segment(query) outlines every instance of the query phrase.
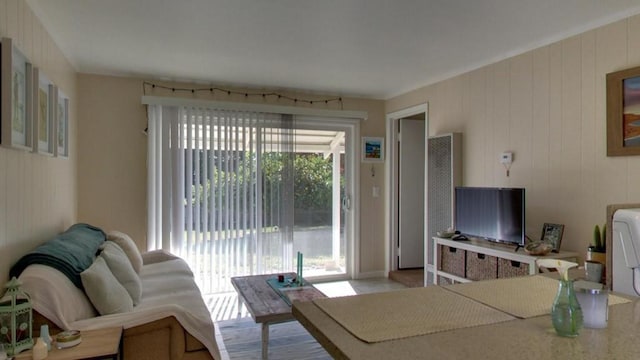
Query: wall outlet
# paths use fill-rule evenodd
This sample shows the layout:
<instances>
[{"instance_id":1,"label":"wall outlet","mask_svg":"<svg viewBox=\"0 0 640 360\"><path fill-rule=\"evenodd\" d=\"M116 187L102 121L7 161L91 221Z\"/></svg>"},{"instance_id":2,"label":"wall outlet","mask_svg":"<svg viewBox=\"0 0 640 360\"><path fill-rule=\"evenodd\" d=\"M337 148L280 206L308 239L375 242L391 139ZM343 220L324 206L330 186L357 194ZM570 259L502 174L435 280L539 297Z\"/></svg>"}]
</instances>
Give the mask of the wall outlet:
<instances>
[{"instance_id":1,"label":"wall outlet","mask_svg":"<svg viewBox=\"0 0 640 360\"><path fill-rule=\"evenodd\" d=\"M505 164L511 164L513 161L513 153L511 152L505 152L501 154L500 159L500 163Z\"/></svg>"}]
</instances>

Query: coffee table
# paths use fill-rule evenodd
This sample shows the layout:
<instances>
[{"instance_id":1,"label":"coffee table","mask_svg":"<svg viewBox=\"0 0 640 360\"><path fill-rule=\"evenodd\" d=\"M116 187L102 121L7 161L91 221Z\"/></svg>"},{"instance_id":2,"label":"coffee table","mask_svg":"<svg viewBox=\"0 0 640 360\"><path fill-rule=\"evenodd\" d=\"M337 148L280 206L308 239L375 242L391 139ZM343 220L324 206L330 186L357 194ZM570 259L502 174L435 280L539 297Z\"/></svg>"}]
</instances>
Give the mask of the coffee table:
<instances>
[{"instance_id":1,"label":"coffee table","mask_svg":"<svg viewBox=\"0 0 640 360\"><path fill-rule=\"evenodd\" d=\"M297 320L292 316L291 307L266 281L275 278L279 275L283 275L288 278L296 277L296 273L286 273L284 274L273 274L232 277L231 282L238 294L238 312L239 314L243 302L254 320L257 324L261 324L262 359L268 359L269 325L277 323L292 321ZM305 281L308 286L308 291L314 292L317 297L326 297L325 295L310 284Z\"/></svg>"}]
</instances>

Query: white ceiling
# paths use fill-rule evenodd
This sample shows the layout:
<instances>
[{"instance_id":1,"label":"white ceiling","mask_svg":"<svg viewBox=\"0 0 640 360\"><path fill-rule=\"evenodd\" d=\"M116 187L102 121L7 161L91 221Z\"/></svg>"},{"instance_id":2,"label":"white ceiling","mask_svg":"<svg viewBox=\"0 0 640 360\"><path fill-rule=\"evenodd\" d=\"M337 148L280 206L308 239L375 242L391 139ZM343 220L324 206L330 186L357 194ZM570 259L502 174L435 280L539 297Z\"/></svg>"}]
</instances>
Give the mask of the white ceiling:
<instances>
[{"instance_id":1,"label":"white ceiling","mask_svg":"<svg viewBox=\"0 0 640 360\"><path fill-rule=\"evenodd\" d=\"M27 0L59 46L79 72L141 77L147 79L180 80L225 86L247 86L255 88L295 89L326 94L385 99L582 32L640 12L640 0L179 0Z\"/></svg>"}]
</instances>

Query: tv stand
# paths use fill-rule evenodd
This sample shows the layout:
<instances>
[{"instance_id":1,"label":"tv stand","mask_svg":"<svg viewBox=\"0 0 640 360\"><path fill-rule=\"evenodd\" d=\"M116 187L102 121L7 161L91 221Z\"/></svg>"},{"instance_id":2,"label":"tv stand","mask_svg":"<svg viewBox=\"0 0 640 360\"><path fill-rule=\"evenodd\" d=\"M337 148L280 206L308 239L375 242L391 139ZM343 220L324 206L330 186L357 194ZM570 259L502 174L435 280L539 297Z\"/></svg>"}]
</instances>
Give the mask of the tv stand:
<instances>
[{"instance_id":1,"label":"tv stand","mask_svg":"<svg viewBox=\"0 0 640 360\"><path fill-rule=\"evenodd\" d=\"M513 245L473 239L463 241L434 237L433 242L434 246L433 250L434 274L433 278L434 284L464 283L473 281L517 276L532 275L538 272L535 261L540 258L562 259L576 261L579 254L575 252L561 251L557 253L550 253L544 256L535 256L517 251L520 246L516 247L516 251L513 251Z\"/></svg>"}]
</instances>

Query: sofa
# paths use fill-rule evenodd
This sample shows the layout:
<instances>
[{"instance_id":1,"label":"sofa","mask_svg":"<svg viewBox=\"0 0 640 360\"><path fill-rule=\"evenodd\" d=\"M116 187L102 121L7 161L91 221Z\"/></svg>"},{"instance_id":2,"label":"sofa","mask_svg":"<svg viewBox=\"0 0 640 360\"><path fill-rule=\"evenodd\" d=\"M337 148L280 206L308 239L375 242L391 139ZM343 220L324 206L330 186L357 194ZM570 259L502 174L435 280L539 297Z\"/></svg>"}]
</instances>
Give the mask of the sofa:
<instances>
[{"instance_id":1,"label":"sofa","mask_svg":"<svg viewBox=\"0 0 640 360\"><path fill-rule=\"evenodd\" d=\"M210 313L194 280L193 274L184 260L164 251L139 252L134 242L125 234L115 231L105 233L100 229L87 224L76 224L66 231L25 255L11 268L10 275L19 277L22 284L22 289L30 295L34 312L34 334L43 323L49 325L51 333L66 330L88 330L116 326L123 327L123 354L126 359L180 360L217 359L221 358Z\"/></svg>"}]
</instances>

